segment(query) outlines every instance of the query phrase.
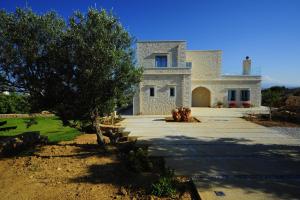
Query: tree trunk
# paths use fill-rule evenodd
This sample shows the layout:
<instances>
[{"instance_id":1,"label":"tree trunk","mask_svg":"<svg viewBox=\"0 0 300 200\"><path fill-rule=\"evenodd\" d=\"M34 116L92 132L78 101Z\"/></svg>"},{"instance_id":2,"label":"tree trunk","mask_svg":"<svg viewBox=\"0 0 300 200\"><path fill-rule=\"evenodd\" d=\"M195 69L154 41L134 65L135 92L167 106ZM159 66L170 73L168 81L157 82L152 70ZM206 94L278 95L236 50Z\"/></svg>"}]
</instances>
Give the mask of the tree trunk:
<instances>
[{"instance_id":1,"label":"tree trunk","mask_svg":"<svg viewBox=\"0 0 300 200\"><path fill-rule=\"evenodd\" d=\"M272 121L272 107L270 105L269 110L269 121Z\"/></svg>"},{"instance_id":2,"label":"tree trunk","mask_svg":"<svg viewBox=\"0 0 300 200\"><path fill-rule=\"evenodd\" d=\"M102 146L104 145L104 141L102 132L100 126L100 122L98 114L97 113L94 117L93 124L96 130L97 139L97 143Z\"/></svg>"}]
</instances>

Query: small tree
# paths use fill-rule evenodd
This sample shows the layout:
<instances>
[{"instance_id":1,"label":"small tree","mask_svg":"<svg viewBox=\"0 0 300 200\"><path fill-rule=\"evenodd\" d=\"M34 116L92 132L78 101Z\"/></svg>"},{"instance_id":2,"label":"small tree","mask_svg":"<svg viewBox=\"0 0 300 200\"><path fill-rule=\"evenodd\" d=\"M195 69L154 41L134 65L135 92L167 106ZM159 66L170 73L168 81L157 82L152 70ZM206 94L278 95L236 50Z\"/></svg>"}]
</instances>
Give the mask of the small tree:
<instances>
[{"instance_id":1,"label":"small tree","mask_svg":"<svg viewBox=\"0 0 300 200\"><path fill-rule=\"evenodd\" d=\"M276 107L280 106L282 98L282 91L280 90L274 90L271 88L262 92L263 105L268 106L269 108L269 112L270 112L269 116L270 118L268 119L272 120L272 111L274 107Z\"/></svg>"},{"instance_id":2,"label":"small tree","mask_svg":"<svg viewBox=\"0 0 300 200\"><path fill-rule=\"evenodd\" d=\"M65 42L67 45L66 49L71 62L74 79L72 82L74 88L71 93L76 97L67 101L67 105L72 107L72 119L86 120L91 119L96 129L98 143L102 143L102 136L99 124L99 117L105 113L109 113L113 111L116 105L120 105L126 101L128 97L132 96L134 90L134 86L140 81L141 71L135 68L133 61L133 57L134 53L132 47L133 40L129 34L112 14L109 14L104 10L99 11L95 9L90 9L86 15L77 12L74 16L70 18L70 26L66 33Z\"/></svg>"},{"instance_id":3,"label":"small tree","mask_svg":"<svg viewBox=\"0 0 300 200\"><path fill-rule=\"evenodd\" d=\"M103 144L103 139L99 124L99 118L105 114L112 112L116 105L122 104L133 94L135 86L140 80L141 70L135 68L133 60L132 38L119 22L117 18L103 10L89 9L86 15L76 12L69 20L69 24L65 24L63 19L53 12L38 16L30 10L17 9L16 13L0 12L0 18L1 22L0 31L3 35L0 39L0 68L5 72L7 80L16 87L28 92L34 109L47 109L55 112L62 120L65 125L70 120L92 121L97 133L97 140L99 144Z\"/></svg>"}]
</instances>

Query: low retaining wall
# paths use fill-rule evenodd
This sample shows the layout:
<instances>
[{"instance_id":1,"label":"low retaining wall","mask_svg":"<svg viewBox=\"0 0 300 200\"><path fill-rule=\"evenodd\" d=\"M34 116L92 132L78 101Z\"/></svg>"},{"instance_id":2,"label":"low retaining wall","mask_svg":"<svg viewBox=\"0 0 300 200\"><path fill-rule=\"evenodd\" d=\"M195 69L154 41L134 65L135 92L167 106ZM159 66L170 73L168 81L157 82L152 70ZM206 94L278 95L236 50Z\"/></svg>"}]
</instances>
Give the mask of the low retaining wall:
<instances>
[{"instance_id":1,"label":"low retaining wall","mask_svg":"<svg viewBox=\"0 0 300 200\"><path fill-rule=\"evenodd\" d=\"M56 115L52 114L47 114L37 113L33 113L31 114L0 114L0 119L3 118L25 118L40 117L52 117Z\"/></svg>"}]
</instances>

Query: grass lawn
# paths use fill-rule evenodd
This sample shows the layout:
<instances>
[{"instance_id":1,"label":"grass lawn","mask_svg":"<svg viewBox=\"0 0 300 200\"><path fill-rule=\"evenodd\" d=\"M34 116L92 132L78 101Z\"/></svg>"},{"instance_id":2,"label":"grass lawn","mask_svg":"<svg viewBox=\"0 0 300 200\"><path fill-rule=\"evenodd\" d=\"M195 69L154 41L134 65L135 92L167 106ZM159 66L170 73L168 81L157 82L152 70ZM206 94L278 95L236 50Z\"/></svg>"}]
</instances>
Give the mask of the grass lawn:
<instances>
[{"instance_id":1,"label":"grass lawn","mask_svg":"<svg viewBox=\"0 0 300 200\"><path fill-rule=\"evenodd\" d=\"M56 142L70 140L74 139L76 136L80 135L80 131L77 130L77 129L66 126L63 126L61 121L56 117L38 117L34 119L36 119L37 123L27 128L26 125L25 121L27 121L30 119L26 118L6 118L0 119L0 121L7 121L7 124L1 127L17 126L17 129L13 130L0 132L0 136L11 136L23 133L23 132L32 131L39 131L43 135L48 136L50 142Z\"/></svg>"}]
</instances>

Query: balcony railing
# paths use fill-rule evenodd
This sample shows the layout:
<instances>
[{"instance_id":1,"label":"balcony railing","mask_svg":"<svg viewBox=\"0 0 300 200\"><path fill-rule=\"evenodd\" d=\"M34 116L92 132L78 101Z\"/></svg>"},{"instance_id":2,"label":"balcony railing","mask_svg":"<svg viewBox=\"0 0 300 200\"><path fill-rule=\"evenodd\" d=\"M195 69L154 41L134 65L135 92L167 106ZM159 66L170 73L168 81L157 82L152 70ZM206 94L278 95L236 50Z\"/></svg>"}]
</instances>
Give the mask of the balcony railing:
<instances>
[{"instance_id":1,"label":"balcony railing","mask_svg":"<svg viewBox=\"0 0 300 200\"><path fill-rule=\"evenodd\" d=\"M151 68L144 68L144 74L191 74L191 69L187 67L181 68L183 67L168 67L160 68L155 67Z\"/></svg>"}]
</instances>

